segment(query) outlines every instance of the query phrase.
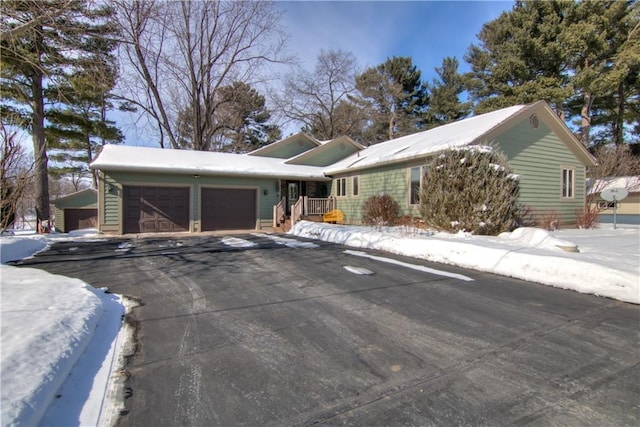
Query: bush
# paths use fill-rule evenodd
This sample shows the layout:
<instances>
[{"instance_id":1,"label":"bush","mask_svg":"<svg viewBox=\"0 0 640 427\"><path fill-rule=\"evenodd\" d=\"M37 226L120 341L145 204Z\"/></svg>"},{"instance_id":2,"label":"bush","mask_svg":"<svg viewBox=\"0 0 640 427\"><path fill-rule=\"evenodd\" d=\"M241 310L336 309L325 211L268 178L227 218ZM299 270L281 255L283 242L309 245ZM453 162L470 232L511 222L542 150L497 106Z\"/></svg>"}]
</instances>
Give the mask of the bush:
<instances>
[{"instance_id":1,"label":"bush","mask_svg":"<svg viewBox=\"0 0 640 427\"><path fill-rule=\"evenodd\" d=\"M472 146L447 151L433 159L428 166L420 196L420 212L427 225L437 229L451 232L464 231L476 234L495 235L513 228L522 217L521 207L518 203L519 184L518 177L511 172L504 155L487 146Z\"/></svg>"},{"instance_id":2,"label":"bush","mask_svg":"<svg viewBox=\"0 0 640 427\"><path fill-rule=\"evenodd\" d=\"M362 208L362 222L366 225L382 226L389 225L394 225L399 214L400 209L398 203L390 196L386 194L381 194L376 196L372 196L365 201Z\"/></svg>"},{"instance_id":3,"label":"bush","mask_svg":"<svg viewBox=\"0 0 640 427\"><path fill-rule=\"evenodd\" d=\"M560 222L561 216L554 210L549 210L542 212L539 216L537 223L538 227L542 228L549 231L556 231L560 226Z\"/></svg>"},{"instance_id":4,"label":"bush","mask_svg":"<svg viewBox=\"0 0 640 427\"><path fill-rule=\"evenodd\" d=\"M596 228L598 221L599 209L595 206L591 207L587 205L582 209L578 209L576 212L576 224L577 228L582 229L589 229Z\"/></svg>"}]
</instances>

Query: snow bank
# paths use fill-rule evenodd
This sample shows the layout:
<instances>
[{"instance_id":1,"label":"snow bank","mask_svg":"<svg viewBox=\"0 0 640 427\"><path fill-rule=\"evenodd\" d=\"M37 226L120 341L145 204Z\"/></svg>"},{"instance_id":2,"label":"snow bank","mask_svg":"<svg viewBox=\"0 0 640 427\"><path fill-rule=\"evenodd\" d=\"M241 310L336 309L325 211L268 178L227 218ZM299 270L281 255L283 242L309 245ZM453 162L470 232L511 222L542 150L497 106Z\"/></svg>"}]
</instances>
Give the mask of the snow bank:
<instances>
[{"instance_id":1,"label":"snow bank","mask_svg":"<svg viewBox=\"0 0 640 427\"><path fill-rule=\"evenodd\" d=\"M41 235L34 235L30 236L3 236L0 246L0 263L4 264L6 262L19 260L32 255L37 252L46 248L48 244L48 241L46 237Z\"/></svg>"},{"instance_id":2,"label":"snow bank","mask_svg":"<svg viewBox=\"0 0 640 427\"><path fill-rule=\"evenodd\" d=\"M1 358L2 378L1 400L3 425L38 425L47 408L55 398L58 391L92 338L95 328L103 313L102 300L96 295L97 291L80 280L51 274L40 270L0 265L2 300L0 305L2 316L1 336L2 352Z\"/></svg>"},{"instance_id":3,"label":"snow bank","mask_svg":"<svg viewBox=\"0 0 640 427\"><path fill-rule=\"evenodd\" d=\"M503 233L500 237L474 236L467 233L455 234L425 232L417 231L410 233L404 228L388 228L381 230L374 230L369 227L343 226L302 221L295 224L290 234L337 243L353 247L373 249L507 276L543 284L616 299L622 301L640 304L640 291L637 250L635 254L635 268L618 268L616 263L601 264L593 259L599 255L567 252L560 247L577 247L573 242L556 238L544 230L531 228L515 230L511 233ZM622 237L637 239L637 232ZM602 245L602 252L611 251L607 245Z\"/></svg>"}]
</instances>

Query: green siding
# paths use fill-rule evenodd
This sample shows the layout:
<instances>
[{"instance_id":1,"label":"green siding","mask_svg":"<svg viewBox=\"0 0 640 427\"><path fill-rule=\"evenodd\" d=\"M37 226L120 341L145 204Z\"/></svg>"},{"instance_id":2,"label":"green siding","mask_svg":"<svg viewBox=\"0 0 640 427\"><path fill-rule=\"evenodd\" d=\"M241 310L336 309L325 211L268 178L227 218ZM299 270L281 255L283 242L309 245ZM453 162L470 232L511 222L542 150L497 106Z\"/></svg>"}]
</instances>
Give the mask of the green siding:
<instances>
[{"instance_id":1,"label":"green siding","mask_svg":"<svg viewBox=\"0 0 640 427\"><path fill-rule=\"evenodd\" d=\"M394 198L400 207L400 216L409 215L419 215L417 207L411 207L408 202L408 166L405 164L372 169L353 174L336 176L335 178L347 178L347 197L337 197L337 208L341 210L345 215L345 222L353 224L357 224L361 222L362 212L362 206L369 197L383 193L389 195ZM352 196L352 176L359 176L359 196ZM332 187L332 195L336 197L336 180L334 179Z\"/></svg>"},{"instance_id":2,"label":"green siding","mask_svg":"<svg viewBox=\"0 0 640 427\"><path fill-rule=\"evenodd\" d=\"M104 196L103 223L108 226L120 225L120 208L122 191L122 187L118 185L117 181L105 173L104 182ZM112 185L115 191L111 192L108 190Z\"/></svg>"},{"instance_id":3,"label":"green siding","mask_svg":"<svg viewBox=\"0 0 640 427\"><path fill-rule=\"evenodd\" d=\"M532 129L527 118L520 123L506 131L494 140L493 144L505 154L513 171L520 176L520 202L531 207L535 216L550 212L554 212L561 216L561 227L575 223L576 211L583 208L585 197L585 167L575 156L556 134L552 133L542 122L537 129ZM347 177L347 196L337 198L337 207L344 212L348 223L360 224L362 205L367 198L383 192L392 196L400 206L400 215L420 216L419 207L409 205L409 168L426 164L429 159L407 163L402 163L381 168L375 168L346 175L337 175L333 178ZM563 167L575 168L575 198L567 199L561 197L562 186L561 175ZM356 197L351 196L351 181L350 176L360 175L360 194ZM334 178L331 195L336 196L336 182Z\"/></svg>"},{"instance_id":4,"label":"green siding","mask_svg":"<svg viewBox=\"0 0 640 427\"><path fill-rule=\"evenodd\" d=\"M561 216L561 226L575 223L576 211L583 208L585 197L585 167L555 134L541 122L537 129L532 129L527 119L500 135L496 140L496 146L508 157L510 166L516 174L520 175L520 202L533 208L533 212L537 216L546 212L555 212ZM575 167L575 197L571 199L561 198L562 186L561 174L563 167Z\"/></svg>"},{"instance_id":5,"label":"green siding","mask_svg":"<svg viewBox=\"0 0 640 427\"><path fill-rule=\"evenodd\" d=\"M333 145L324 150L317 150L317 153L310 153L308 157L294 163L296 164L314 166L328 166L356 152L357 148L350 144L343 143L341 144Z\"/></svg>"},{"instance_id":6,"label":"green siding","mask_svg":"<svg viewBox=\"0 0 640 427\"><path fill-rule=\"evenodd\" d=\"M191 190L191 207L190 211L192 224L191 229L199 229L200 213L200 187L255 188L258 194L258 223L265 227L272 225L273 207L279 200L278 188L279 184L277 179L257 178L200 176L196 178L190 175L151 174L123 172L105 172L104 223L108 225L119 225L122 217L122 187L127 185L138 186L189 186ZM108 190L109 184L117 186L119 194L110 194Z\"/></svg>"},{"instance_id":7,"label":"green siding","mask_svg":"<svg viewBox=\"0 0 640 427\"><path fill-rule=\"evenodd\" d=\"M311 142L303 138L299 138L283 144L280 144L272 149L266 151L264 154L260 153L252 154L257 156L270 157L285 159L291 158L309 150L317 146Z\"/></svg>"}]
</instances>

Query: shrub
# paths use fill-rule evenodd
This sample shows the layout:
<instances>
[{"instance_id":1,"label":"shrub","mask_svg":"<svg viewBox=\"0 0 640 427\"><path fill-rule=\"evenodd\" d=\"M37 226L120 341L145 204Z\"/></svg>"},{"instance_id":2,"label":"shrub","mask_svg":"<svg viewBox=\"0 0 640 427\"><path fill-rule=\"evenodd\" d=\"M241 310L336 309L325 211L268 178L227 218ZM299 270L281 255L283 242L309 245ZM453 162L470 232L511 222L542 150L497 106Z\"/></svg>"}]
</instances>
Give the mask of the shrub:
<instances>
[{"instance_id":1,"label":"shrub","mask_svg":"<svg viewBox=\"0 0 640 427\"><path fill-rule=\"evenodd\" d=\"M367 225L381 226L390 225L394 225L399 214L400 209L398 203L390 196L384 193L376 196L372 196L365 201L362 208L362 222Z\"/></svg>"},{"instance_id":2,"label":"shrub","mask_svg":"<svg viewBox=\"0 0 640 427\"><path fill-rule=\"evenodd\" d=\"M547 210L539 215L538 222L538 226L546 230L550 231L554 231L558 229L560 225L560 217L558 213L554 210Z\"/></svg>"},{"instance_id":3,"label":"shrub","mask_svg":"<svg viewBox=\"0 0 640 427\"><path fill-rule=\"evenodd\" d=\"M427 225L437 229L452 232L463 231L479 234L495 235L513 228L521 214L521 207L518 203L519 184L517 176L513 174L507 164L506 157L490 147L482 146L471 146L458 149L449 150L434 158L428 166L420 196L420 212Z\"/></svg>"},{"instance_id":4,"label":"shrub","mask_svg":"<svg viewBox=\"0 0 640 427\"><path fill-rule=\"evenodd\" d=\"M590 206L586 205L583 209L578 209L576 212L576 224L577 228L582 229L589 229L596 228L598 221L598 217L599 211L597 206Z\"/></svg>"}]
</instances>

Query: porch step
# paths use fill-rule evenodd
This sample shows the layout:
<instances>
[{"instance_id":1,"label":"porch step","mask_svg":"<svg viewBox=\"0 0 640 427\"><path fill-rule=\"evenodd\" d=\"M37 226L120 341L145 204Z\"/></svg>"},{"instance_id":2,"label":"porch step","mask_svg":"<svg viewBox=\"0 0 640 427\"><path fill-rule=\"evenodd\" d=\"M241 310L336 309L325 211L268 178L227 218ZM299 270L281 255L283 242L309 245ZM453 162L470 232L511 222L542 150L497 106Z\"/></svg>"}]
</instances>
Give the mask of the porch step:
<instances>
[{"instance_id":1,"label":"porch step","mask_svg":"<svg viewBox=\"0 0 640 427\"><path fill-rule=\"evenodd\" d=\"M303 215L301 218L302 220L306 220L314 222L323 222L323 215Z\"/></svg>"},{"instance_id":2,"label":"porch step","mask_svg":"<svg viewBox=\"0 0 640 427\"><path fill-rule=\"evenodd\" d=\"M287 232L291 229L291 223L290 219L286 219L284 222L280 223L279 223L278 227L274 228L274 231Z\"/></svg>"}]
</instances>

